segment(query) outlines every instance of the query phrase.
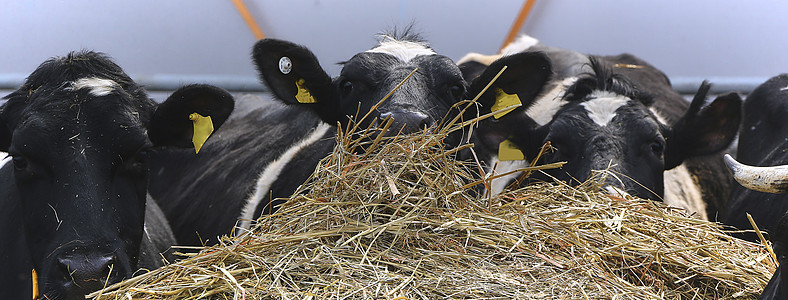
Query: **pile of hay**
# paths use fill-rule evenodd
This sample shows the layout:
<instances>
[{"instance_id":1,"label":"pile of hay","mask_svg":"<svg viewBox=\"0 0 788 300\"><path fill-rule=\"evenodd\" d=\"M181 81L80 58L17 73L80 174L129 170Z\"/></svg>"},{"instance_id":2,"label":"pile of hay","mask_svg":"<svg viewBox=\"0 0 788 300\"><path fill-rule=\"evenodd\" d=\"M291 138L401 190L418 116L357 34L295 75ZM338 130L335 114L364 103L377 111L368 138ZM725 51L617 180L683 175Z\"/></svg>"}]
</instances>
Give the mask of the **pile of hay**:
<instances>
[{"instance_id":1,"label":"pile of hay","mask_svg":"<svg viewBox=\"0 0 788 300\"><path fill-rule=\"evenodd\" d=\"M219 245L205 249L181 261L115 285L92 295L98 299L329 299L424 299L453 298L546 299L683 299L754 298L766 284L776 266L761 246L728 237L717 224L693 219L682 210L639 199L622 199L604 194L592 181L578 188L559 184L534 185L495 197L477 197L467 189L479 171L472 163L455 161L454 152L443 149L444 133L389 137L367 146L369 152L356 151L357 141L351 136L340 136L334 153L322 161L309 181L277 213L261 218L253 229L238 238L225 238Z\"/></svg>"}]
</instances>

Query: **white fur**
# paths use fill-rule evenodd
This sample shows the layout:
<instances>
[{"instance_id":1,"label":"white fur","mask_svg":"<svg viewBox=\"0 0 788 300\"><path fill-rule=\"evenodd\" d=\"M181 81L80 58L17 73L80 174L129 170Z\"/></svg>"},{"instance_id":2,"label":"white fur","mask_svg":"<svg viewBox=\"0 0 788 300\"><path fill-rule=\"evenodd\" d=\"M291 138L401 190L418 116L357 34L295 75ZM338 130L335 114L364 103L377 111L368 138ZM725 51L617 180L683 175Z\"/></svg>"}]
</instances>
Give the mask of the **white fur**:
<instances>
[{"instance_id":1,"label":"white fur","mask_svg":"<svg viewBox=\"0 0 788 300\"><path fill-rule=\"evenodd\" d=\"M260 174L256 182L254 193L250 197L246 199L242 212L239 218L240 222L239 227L245 230L236 230L236 236L249 229L254 218L254 214L256 209L262 200L269 196L268 194L272 184L276 181L286 165L295 157L298 152L319 140L329 129L330 125L326 123L320 123L312 132L312 133L286 151L278 158L267 166Z\"/></svg>"},{"instance_id":2,"label":"white fur","mask_svg":"<svg viewBox=\"0 0 788 300\"><path fill-rule=\"evenodd\" d=\"M663 124L667 124L666 120L661 115L654 107L650 107L649 109L656 118L659 123Z\"/></svg>"},{"instance_id":3,"label":"white fur","mask_svg":"<svg viewBox=\"0 0 788 300\"><path fill-rule=\"evenodd\" d=\"M664 172L664 202L669 205L686 209L694 214L698 219L707 220L706 205L703 200L701 191L699 186L683 163L677 167Z\"/></svg>"},{"instance_id":4,"label":"white fur","mask_svg":"<svg viewBox=\"0 0 788 300\"><path fill-rule=\"evenodd\" d=\"M578 79L575 77L570 77L565 79L560 83L558 83L555 87L545 94L540 96L526 111L526 115L535 121L539 126L543 126L551 121L557 112L565 102L563 98L568 87L572 85Z\"/></svg>"},{"instance_id":5,"label":"white fur","mask_svg":"<svg viewBox=\"0 0 788 300\"><path fill-rule=\"evenodd\" d=\"M428 48L426 44L409 41L398 41L390 38L383 41L376 47L365 52L376 53L385 53L393 56L404 62L407 62L420 55L432 55L436 54L432 49Z\"/></svg>"},{"instance_id":6,"label":"white fur","mask_svg":"<svg viewBox=\"0 0 788 300\"><path fill-rule=\"evenodd\" d=\"M526 35L521 35L513 42L507 45L501 50L501 55L506 56L522 52L538 44L539 40L530 36Z\"/></svg>"},{"instance_id":7,"label":"white fur","mask_svg":"<svg viewBox=\"0 0 788 300\"><path fill-rule=\"evenodd\" d=\"M585 108L590 119L600 126L605 127L616 115L616 110L627 103L630 99L624 96L605 91L595 91L590 95L593 99L582 103L581 105Z\"/></svg>"},{"instance_id":8,"label":"white fur","mask_svg":"<svg viewBox=\"0 0 788 300\"><path fill-rule=\"evenodd\" d=\"M120 87L119 84L112 80L94 77L85 77L77 80L71 83L70 90L79 90L85 88L89 89L89 93L94 96L104 96L110 94L114 90Z\"/></svg>"},{"instance_id":9,"label":"white fur","mask_svg":"<svg viewBox=\"0 0 788 300\"><path fill-rule=\"evenodd\" d=\"M788 90L788 86L784 87L779 90L782 91Z\"/></svg>"},{"instance_id":10,"label":"white fur","mask_svg":"<svg viewBox=\"0 0 788 300\"><path fill-rule=\"evenodd\" d=\"M629 193L618 187L608 185L603 188L607 191L608 194L615 196L624 198L630 195L629 194Z\"/></svg>"},{"instance_id":11,"label":"white fur","mask_svg":"<svg viewBox=\"0 0 788 300\"><path fill-rule=\"evenodd\" d=\"M0 152L0 167L2 167L12 159L10 155L6 152Z\"/></svg>"},{"instance_id":12,"label":"white fur","mask_svg":"<svg viewBox=\"0 0 788 300\"><path fill-rule=\"evenodd\" d=\"M487 66L488 66L492 63L503 56L499 55L486 55L473 52L468 53L455 63L458 65L462 64L466 62L473 61L478 62Z\"/></svg>"},{"instance_id":13,"label":"white fur","mask_svg":"<svg viewBox=\"0 0 788 300\"><path fill-rule=\"evenodd\" d=\"M508 56L522 52L538 44L539 40L527 35L521 35L513 42L507 45L501 50L500 54L491 55L487 55L471 52L462 57L456 64L459 65L466 62L475 61L489 66L491 63L504 56Z\"/></svg>"},{"instance_id":14,"label":"white fur","mask_svg":"<svg viewBox=\"0 0 788 300\"><path fill-rule=\"evenodd\" d=\"M503 174L509 172L527 167L530 165L528 161L524 160L504 161L500 161L496 155L490 160L491 166L496 165L495 169L490 171L491 175ZM494 179L490 184L490 191L491 195L496 195L502 192L510 182L519 176L523 172L515 172L508 175ZM486 191L482 194L486 194Z\"/></svg>"},{"instance_id":15,"label":"white fur","mask_svg":"<svg viewBox=\"0 0 788 300\"><path fill-rule=\"evenodd\" d=\"M566 89L574 83L577 79L576 77L571 77L565 79L548 92L539 96L533 105L526 110L526 115L533 119L539 126L543 126L551 121L555 114L565 102L563 99ZM496 166L495 170L490 171L493 175L498 174L502 174L527 167L531 164L528 160L505 161L500 161L497 156L494 156L489 163ZM502 192L511 181L519 176L523 172L516 172L493 180L490 184L490 191L491 195L496 195Z\"/></svg>"}]
</instances>

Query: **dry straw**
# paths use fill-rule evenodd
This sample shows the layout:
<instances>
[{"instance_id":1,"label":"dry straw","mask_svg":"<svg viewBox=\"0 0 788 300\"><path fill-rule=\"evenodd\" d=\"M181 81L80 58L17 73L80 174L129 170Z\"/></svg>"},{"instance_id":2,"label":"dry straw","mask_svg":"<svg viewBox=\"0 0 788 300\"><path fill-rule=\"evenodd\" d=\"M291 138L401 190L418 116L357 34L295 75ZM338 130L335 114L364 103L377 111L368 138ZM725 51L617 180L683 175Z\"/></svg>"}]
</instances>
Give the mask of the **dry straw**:
<instances>
[{"instance_id":1,"label":"dry straw","mask_svg":"<svg viewBox=\"0 0 788 300\"><path fill-rule=\"evenodd\" d=\"M333 154L322 160L309 180L276 213L262 217L251 230L235 238L223 238L219 245L208 247L178 262L114 285L90 295L99 299L662 299L704 299L755 298L767 282L775 266L762 246L726 236L719 224L693 219L685 211L642 199L613 197L599 190L600 177L574 188L560 183L532 185L494 197L478 196L466 187L481 178L477 164L456 160L455 154L468 148L448 150L444 147L449 130L381 138L373 129L357 134L340 134Z\"/></svg>"}]
</instances>

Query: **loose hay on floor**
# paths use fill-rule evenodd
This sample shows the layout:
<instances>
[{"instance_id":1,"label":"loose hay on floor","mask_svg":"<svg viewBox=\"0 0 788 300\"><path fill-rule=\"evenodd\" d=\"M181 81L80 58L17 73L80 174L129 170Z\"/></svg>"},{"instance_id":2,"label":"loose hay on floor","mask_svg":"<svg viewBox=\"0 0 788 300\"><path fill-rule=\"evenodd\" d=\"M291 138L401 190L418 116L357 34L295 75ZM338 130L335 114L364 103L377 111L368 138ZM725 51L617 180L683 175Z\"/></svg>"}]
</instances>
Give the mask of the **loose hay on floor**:
<instances>
[{"instance_id":1,"label":"loose hay on floor","mask_svg":"<svg viewBox=\"0 0 788 300\"><path fill-rule=\"evenodd\" d=\"M759 245L729 238L717 224L690 218L684 211L647 200L618 198L604 194L592 181L578 188L555 183L534 185L496 197L479 199L465 188L479 169L470 163L454 161L453 152L442 149L444 134L422 134L390 138L371 147L367 155L350 150L354 144L350 136L342 136L333 154L322 161L309 181L275 214L261 218L253 229L238 238L229 238L183 260L105 289L92 295L98 299L439 299L443 298L484 299L694 299L754 298L763 289L775 267L767 253Z\"/></svg>"}]
</instances>

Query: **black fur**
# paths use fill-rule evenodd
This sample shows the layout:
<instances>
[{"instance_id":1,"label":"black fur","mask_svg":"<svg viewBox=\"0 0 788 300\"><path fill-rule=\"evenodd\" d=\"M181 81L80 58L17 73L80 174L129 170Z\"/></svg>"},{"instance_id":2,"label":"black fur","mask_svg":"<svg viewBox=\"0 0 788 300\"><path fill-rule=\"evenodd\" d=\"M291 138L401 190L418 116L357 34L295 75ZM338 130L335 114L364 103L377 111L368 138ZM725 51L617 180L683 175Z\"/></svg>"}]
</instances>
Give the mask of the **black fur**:
<instances>
[{"instance_id":1,"label":"black fur","mask_svg":"<svg viewBox=\"0 0 788 300\"><path fill-rule=\"evenodd\" d=\"M35 70L21 87L6 97L8 101L0 108L1 150L8 152L13 159L0 169L0 209L6 217L0 219L0 263L4 268L0 275L0 294L9 299L31 299L31 269L38 273L42 296L49 299L83 299L85 294L102 287L107 279L109 284L128 277L140 267L153 268L161 264L154 246L173 244L173 240L157 241L144 234L143 229L147 206L146 201L147 173L146 152L157 145L149 140L148 134L162 130L151 125L158 118L188 118L188 113L155 113L157 106L136 83L105 55L84 50L46 61ZM201 93L194 94L200 100L195 103L187 97L166 101L179 110L207 112L217 101L214 97L226 99L227 93L220 91L203 98ZM112 80L111 89L106 93L89 88L74 88L74 82L85 77ZM152 231L164 231L160 238L173 237L168 228L148 228ZM223 102L226 114L232 109L232 97ZM183 95L202 88L191 86L178 91ZM160 139L165 145L178 144L166 139ZM160 262L156 265L142 265L138 262ZM153 247L144 246L142 240L154 243ZM149 257L139 257L141 248ZM190 135L192 128L186 132L178 135ZM219 120L227 116L215 115ZM113 265L111 275L108 266Z\"/></svg>"},{"instance_id":2,"label":"black fur","mask_svg":"<svg viewBox=\"0 0 788 300\"><path fill-rule=\"evenodd\" d=\"M542 162L568 161L562 169L548 171L544 181L552 177L576 183L584 181L597 170L610 168L619 178L609 177L609 183L637 196L660 200L663 195L663 170L672 168L686 160L688 169L700 178L703 197L709 199L707 214L714 217L727 198L728 181L725 172L713 172L724 167L720 158L710 161L703 156L724 149L735 135L735 128L739 122L739 97L734 94L722 96L711 104L705 106L705 93L700 93L692 106L700 109L688 111L689 105L671 86L666 75L641 59L628 54L581 59L572 51L536 45L522 54L544 51L550 59L557 59L552 80L544 76L523 81L530 83L520 88L525 91L538 92L536 96L524 102L522 107L497 120L482 121L478 132L476 149L492 153L479 155L488 157L497 152L497 144L506 138L518 145L528 159L534 158L544 143L550 141L557 150L544 156ZM590 120L583 104L591 100L593 91L604 91L633 100L621 107L611 125L601 128ZM526 112L529 107L546 98L544 93L563 86L562 79L578 77L573 85L566 88L561 108L551 117L552 121L540 127ZM649 108L654 108L667 123L660 122ZM490 111L483 101L493 101L482 98L482 114ZM545 74L542 69L534 69L533 74ZM542 85L543 89L534 89L533 85ZM471 95L477 85L471 86Z\"/></svg>"},{"instance_id":3,"label":"black fur","mask_svg":"<svg viewBox=\"0 0 788 300\"><path fill-rule=\"evenodd\" d=\"M393 118L392 132L412 133L426 127L440 125L453 105L463 98L467 87L459 69L449 58L441 55L420 55L406 62L386 53L360 52L344 63L340 76L330 79L312 52L302 46L276 39L264 39L255 44L252 56L262 81L271 91L276 101L248 98L242 102L258 102L257 108L247 103L239 105L248 109L235 111L224 131L216 134L214 142L204 148L199 157L186 156L184 151L158 151L153 153L151 164L162 166L159 172L152 174L151 194L158 200L169 220L179 242L191 245L216 242L218 236L230 233L237 221L248 197L254 192L256 181L262 171L285 152L311 133L319 124L340 125L343 129L361 122L360 128L364 128L388 116ZM335 144L336 127L332 127L319 141L299 151L295 158L285 165L263 200L255 209L255 217L274 211L281 200L273 199L289 197L312 173L320 160L331 152ZM410 74L415 68L419 70L362 122L360 118ZM297 103L296 98L300 78L317 103ZM405 33L392 35L394 39L421 42L418 38L406 29ZM292 70L283 73L278 66L283 56L292 61Z\"/></svg>"},{"instance_id":4,"label":"black fur","mask_svg":"<svg viewBox=\"0 0 788 300\"><path fill-rule=\"evenodd\" d=\"M788 266L788 214L784 214L780 219L771 235L772 247L777 257L778 266L769 282L760 295L759 299L764 300L776 300L788 298L788 274L784 274L786 266Z\"/></svg>"},{"instance_id":5,"label":"black fur","mask_svg":"<svg viewBox=\"0 0 788 300\"><path fill-rule=\"evenodd\" d=\"M595 91L605 91L630 98L639 102L646 106L650 106L653 102L653 96L643 91L622 74L614 72L614 66L599 59L602 59L591 55L589 58L589 66L592 71L580 75L576 83L567 90L564 99L568 101L580 101L587 100L591 93Z\"/></svg>"},{"instance_id":6,"label":"black fur","mask_svg":"<svg viewBox=\"0 0 788 300\"><path fill-rule=\"evenodd\" d=\"M783 90L788 84L788 74L782 74L768 80L755 89L747 98L743 106L744 115L739 137L737 159L741 162L749 165L762 166L788 165L788 143L785 138L788 134L788 125L785 121L785 117L788 113L788 90ZM781 194L772 194L749 190L736 183L733 187L733 191L724 222L742 230L752 229L745 213L750 213L760 229L770 233L774 231L781 217L788 212L788 196ZM746 233L739 236L748 240L757 241L757 236L753 233Z\"/></svg>"}]
</instances>

